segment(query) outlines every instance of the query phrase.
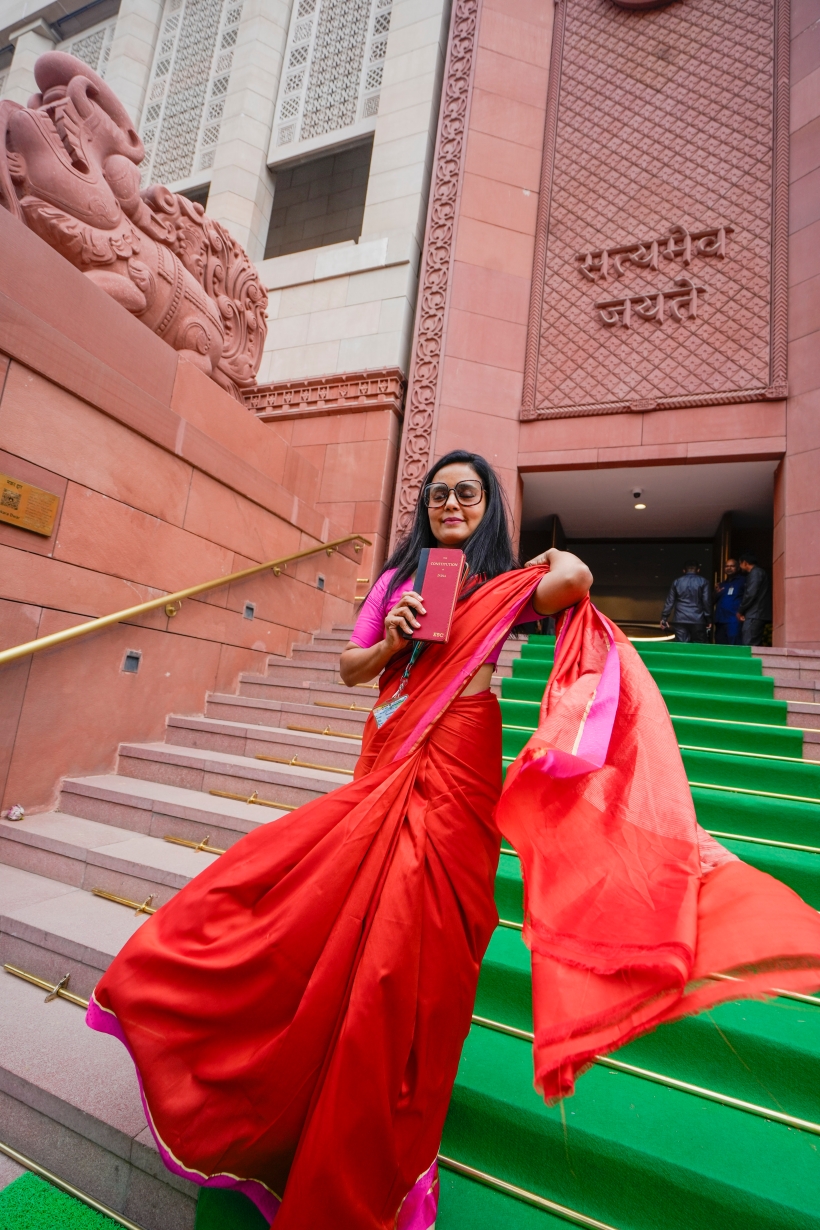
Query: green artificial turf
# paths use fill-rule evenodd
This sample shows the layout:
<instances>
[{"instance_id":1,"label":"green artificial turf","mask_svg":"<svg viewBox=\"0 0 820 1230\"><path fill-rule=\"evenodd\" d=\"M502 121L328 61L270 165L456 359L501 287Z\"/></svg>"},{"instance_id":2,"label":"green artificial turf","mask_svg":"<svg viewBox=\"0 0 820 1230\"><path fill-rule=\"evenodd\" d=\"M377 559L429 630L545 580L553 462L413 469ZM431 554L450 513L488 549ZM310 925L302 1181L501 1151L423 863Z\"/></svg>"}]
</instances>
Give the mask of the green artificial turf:
<instances>
[{"instance_id":1,"label":"green artificial turf","mask_svg":"<svg viewBox=\"0 0 820 1230\"><path fill-rule=\"evenodd\" d=\"M25 1173L0 1192L0 1230L90 1230L117 1230L118 1223L108 1218L31 1173Z\"/></svg>"}]
</instances>

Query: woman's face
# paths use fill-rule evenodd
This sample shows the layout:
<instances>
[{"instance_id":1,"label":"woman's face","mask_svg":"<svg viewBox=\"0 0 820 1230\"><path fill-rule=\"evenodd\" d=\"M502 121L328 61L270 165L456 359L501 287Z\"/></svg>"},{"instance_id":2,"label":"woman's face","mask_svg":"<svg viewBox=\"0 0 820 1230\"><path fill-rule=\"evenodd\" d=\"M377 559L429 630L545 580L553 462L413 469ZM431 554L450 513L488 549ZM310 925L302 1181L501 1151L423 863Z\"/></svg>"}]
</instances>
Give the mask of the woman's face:
<instances>
[{"instance_id":1,"label":"woman's face","mask_svg":"<svg viewBox=\"0 0 820 1230\"><path fill-rule=\"evenodd\" d=\"M445 503L439 507L428 505L427 511L432 532L438 543L445 547L462 547L474 532L485 514L487 505L487 493L483 489L478 503L464 506L458 502L454 491L450 490ZM452 489L465 480L481 485L481 480L472 466L466 463L453 463L439 470L434 477L433 484L442 484Z\"/></svg>"}]
</instances>

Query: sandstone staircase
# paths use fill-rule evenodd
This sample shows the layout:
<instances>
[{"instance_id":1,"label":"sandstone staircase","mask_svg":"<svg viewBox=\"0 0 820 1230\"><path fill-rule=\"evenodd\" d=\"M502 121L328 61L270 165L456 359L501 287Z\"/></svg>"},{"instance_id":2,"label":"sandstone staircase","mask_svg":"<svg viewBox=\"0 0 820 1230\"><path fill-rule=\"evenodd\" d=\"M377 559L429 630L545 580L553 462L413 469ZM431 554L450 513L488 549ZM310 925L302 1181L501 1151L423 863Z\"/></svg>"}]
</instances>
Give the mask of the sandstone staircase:
<instances>
[{"instance_id":1,"label":"sandstone staircase","mask_svg":"<svg viewBox=\"0 0 820 1230\"><path fill-rule=\"evenodd\" d=\"M582 1077L576 1096L562 1107L546 1109L531 1089L529 959L521 941L521 876L515 854L503 852L496 893L501 920L483 966L474 1026L466 1043L441 1152L457 1165L443 1170L439 1230L545 1230L570 1223L622 1230L820 1226L816 1195L820 1172L820 1000L786 998L763 1004L731 1004L633 1043ZM242 835L348 780L376 689L338 683L338 655L350 630L336 629L295 648L290 659L271 658L266 676L243 675L237 695L210 695L204 717L169 717L165 743L122 745L117 773L65 781L58 811L0 823L0 952L3 960L54 985L69 974L68 992L85 999L116 952L146 917L188 881ZM658 644L639 646L672 712L702 824L736 836L726 843L741 856L788 882L820 909L820 763L820 655ZM87 1031L80 1008L12 976L0 975L0 1139L148 1230L191 1230L197 1190L165 1171L145 1123L131 1063L119 1042ZM504 650L495 686L501 692L506 760L515 755L532 730L552 655L551 638L535 637Z\"/></svg>"}]
</instances>

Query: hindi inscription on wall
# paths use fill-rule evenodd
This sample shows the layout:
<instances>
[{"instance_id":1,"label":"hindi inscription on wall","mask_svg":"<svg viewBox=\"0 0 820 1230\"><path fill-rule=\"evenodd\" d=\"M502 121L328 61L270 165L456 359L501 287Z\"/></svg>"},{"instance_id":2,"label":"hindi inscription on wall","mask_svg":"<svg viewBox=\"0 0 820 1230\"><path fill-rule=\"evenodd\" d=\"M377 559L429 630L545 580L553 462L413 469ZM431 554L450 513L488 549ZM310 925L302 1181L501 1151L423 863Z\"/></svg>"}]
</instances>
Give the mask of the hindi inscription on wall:
<instances>
[{"instance_id":1,"label":"hindi inscription on wall","mask_svg":"<svg viewBox=\"0 0 820 1230\"><path fill-rule=\"evenodd\" d=\"M785 36L782 0L699 0L638 13L617 8L607 0L558 0L529 331L522 418L557 417L779 397L785 395L785 236L786 177L777 139L784 121L781 89Z\"/></svg>"}]
</instances>

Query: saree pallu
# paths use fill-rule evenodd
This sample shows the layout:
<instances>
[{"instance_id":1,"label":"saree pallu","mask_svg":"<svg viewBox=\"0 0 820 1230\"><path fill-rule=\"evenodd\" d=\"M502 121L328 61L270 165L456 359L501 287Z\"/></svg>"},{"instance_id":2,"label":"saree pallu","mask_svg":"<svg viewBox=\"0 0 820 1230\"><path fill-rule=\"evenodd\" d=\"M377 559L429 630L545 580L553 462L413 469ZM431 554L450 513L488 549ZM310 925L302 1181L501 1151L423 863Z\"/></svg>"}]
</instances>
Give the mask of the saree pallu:
<instances>
[{"instance_id":1,"label":"saree pallu","mask_svg":"<svg viewBox=\"0 0 820 1230\"><path fill-rule=\"evenodd\" d=\"M354 781L245 837L169 902L133 936L96 987L87 1018L93 1028L116 1035L128 1046L138 1071L147 1116L167 1167L201 1184L238 1188L281 1230L428 1230L435 1220L437 1151L464 1038L469 1029L480 964L498 917L492 896L501 838L491 817L501 789L501 730L498 703L490 692L463 698L458 692L514 623L545 569L496 578L458 606L449 645L428 647L411 670L406 700L380 731L369 717ZM382 675L381 698L392 696L408 655L403 653Z\"/></svg>"},{"instance_id":2,"label":"saree pallu","mask_svg":"<svg viewBox=\"0 0 820 1230\"><path fill-rule=\"evenodd\" d=\"M525 940L532 953L535 1085L550 1102L572 1092L576 1076L599 1055L662 1023L731 999L777 994L778 990L809 992L820 989L820 916L781 882L739 860L699 827L677 741L664 701L633 645L586 599L561 619L554 665L542 703L538 729L509 770L495 819L521 857L525 888Z\"/></svg>"}]
</instances>

